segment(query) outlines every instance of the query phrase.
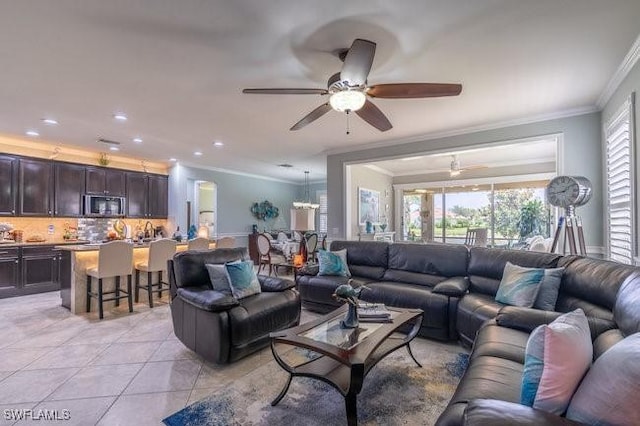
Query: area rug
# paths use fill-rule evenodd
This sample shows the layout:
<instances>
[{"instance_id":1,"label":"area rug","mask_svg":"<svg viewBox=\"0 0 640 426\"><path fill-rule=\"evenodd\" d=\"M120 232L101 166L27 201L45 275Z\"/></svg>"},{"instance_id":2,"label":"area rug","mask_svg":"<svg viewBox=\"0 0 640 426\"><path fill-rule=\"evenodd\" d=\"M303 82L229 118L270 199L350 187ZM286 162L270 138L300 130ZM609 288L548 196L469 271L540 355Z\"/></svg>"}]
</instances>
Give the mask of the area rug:
<instances>
[{"instance_id":1,"label":"area rug","mask_svg":"<svg viewBox=\"0 0 640 426\"><path fill-rule=\"evenodd\" d=\"M329 385L318 380L298 377L294 378L287 394L277 406L273 407L269 404L279 393L286 381L288 375L274 361L270 361L228 386L164 419L164 423L169 426L224 425L320 425L324 426L346 424L346 417L344 399L339 392ZM467 365L468 357L458 346L416 339L411 349L424 367L418 368L403 347L379 362L365 379L363 388L357 399L359 425L428 425L434 423L449 401ZM289 353L296 357L309 355L293 350Z\"/></svg>"}]
</instances>

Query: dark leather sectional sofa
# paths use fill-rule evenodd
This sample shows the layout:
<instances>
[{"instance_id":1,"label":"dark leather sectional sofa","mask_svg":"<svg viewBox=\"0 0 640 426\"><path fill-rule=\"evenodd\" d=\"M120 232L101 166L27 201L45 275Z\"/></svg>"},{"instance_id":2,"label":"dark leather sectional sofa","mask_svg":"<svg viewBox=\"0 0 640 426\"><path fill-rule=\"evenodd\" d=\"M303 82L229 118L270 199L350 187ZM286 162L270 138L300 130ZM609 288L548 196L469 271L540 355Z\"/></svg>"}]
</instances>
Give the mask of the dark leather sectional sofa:
<instances>
[{"instance_id":1,"label":"dark leather sectional sofa","mask_svg":"<svg viewBox=\"0 0 640 426\"><path fill-rule=\"evenodd\" d=\"M293 281L279 278L258 275L262 292L239 300L213 290L205 264L221 264L232 261L249 259L246 247L224 249L180 252L176 254L168 263L168 268L171 299L171 313L176 337L186 346L207 360L220 364L232 362L269 345L269 332L281 330L297 325L300 319L300 298Z\"/></svg>"},{"instance_id":2,"label":"dark leather sectional sofa","mask_svg":"<svg viewBox=\"0 0 640 426\"><path fill-rule=\"evenodd\" d=\"M416 244L373 242L333 241L331 250L347 249L347 261L354 280L371 288L361 294L362 299L399 307L422 308L425 312L420 332L422 336L444 340L458 340L465 346L473 346L468 368L448 406L437 421L439 425L573 424L568 419L519 404L525 348L529 334L538 325L550 322L562 314L581 307L589 319L594 346L594 359L625 337L640 331L640 269L602 260L542 253L440 244ZM565 267L555 311L546 311L502 305L494 300L507 261L525 267ZM346 277L316 276L317 270L310 269L298 275L297 281L303 306L324 313L338 305L331 295L337 286L347 282Z\"/></svg>"}]
</instances>

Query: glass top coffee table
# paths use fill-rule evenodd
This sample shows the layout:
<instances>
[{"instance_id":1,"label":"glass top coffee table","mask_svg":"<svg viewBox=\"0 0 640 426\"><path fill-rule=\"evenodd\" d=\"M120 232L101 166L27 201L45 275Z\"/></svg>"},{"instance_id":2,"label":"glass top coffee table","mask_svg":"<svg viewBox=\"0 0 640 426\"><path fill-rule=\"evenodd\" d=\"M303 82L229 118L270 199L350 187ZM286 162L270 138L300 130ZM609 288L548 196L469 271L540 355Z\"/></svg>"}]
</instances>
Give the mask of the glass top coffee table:
<instances>
[{"instance_id":1,"label":"glass top coffee table","mask_svg":"<svg viewBox=\"0 0 640 426\"><path fill-rule=\"evenodd\" d=\"M342 329L340 323L347 311L347 304L334 311L313 321L289 329L271 333L271 349L276 362L290 375L280 394L272 401L271 406L278 404L288 391L292 378L296 376L311 377L325 382L333 386L344 396L348 425L357 425L356 401L368 373L379 361L392 352L404 346L415 363L422 367L412 354L410 344L420 327L424 311L417 309L405 309L387 308L391 313L391 320L387 322L361 322L357 329ZM284 358L278 351L277 343L310 350L318 355L306 360L294 363Z\"/></svg>"}]
</instances>

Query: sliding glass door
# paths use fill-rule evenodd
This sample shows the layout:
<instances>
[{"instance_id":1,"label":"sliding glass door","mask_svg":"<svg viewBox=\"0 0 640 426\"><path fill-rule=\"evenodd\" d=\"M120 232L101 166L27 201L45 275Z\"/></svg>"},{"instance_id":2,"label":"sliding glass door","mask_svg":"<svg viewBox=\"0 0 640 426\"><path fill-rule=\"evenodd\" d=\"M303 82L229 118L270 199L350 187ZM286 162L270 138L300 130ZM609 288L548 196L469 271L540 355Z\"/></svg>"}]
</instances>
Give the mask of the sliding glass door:
<instances>
[{"instance_id":1,"label":"sliding glass door","mask_svg":"<svg viewBox=\"0 0 640 426\"><path fill-rule=\"evenodd\" d=\"M403 229L404 240L483 245L510 248L524 245L529 238L536 236L548 238L551 230L551 217L549 207L544 197L546 181L540 181L458 186L422 188L404 192L403 201L404 208Z\"/></svg>"}]
</instances>

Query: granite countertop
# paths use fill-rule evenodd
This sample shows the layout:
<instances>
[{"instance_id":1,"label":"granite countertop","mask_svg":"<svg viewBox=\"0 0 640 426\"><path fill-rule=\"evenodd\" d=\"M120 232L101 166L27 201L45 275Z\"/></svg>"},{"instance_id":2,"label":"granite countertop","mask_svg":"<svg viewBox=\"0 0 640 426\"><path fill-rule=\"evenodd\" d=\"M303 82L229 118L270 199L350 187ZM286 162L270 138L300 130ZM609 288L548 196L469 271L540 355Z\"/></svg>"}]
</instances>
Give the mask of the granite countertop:
<instances>
[{"instance_id":1,"label":"granite countertop","mask_svg":"<svg viewBox=\"0 0 640 426\"><path fill-rule=\"evenodd\" d=\"M104 243L88 243L83 244L77 244L77 243L69 245L62 245L56 248L60 249L60 250L77 252L84 251L98 251L100 246ZM149 248L149 242L145 242L140 244L136 243L134 245L134 249L141 248ZM186 242L177 243L177 246L186 246L187 244Z\"/></svg>"},{"instance_id":2,"label":"granite countertop","mask_svg":"<svg viewBox=\"0 0 640 426\"><path fill-rule=\"evenodd\" d=\"M86 240L48 240L36 242L26 242L28 241L18 242L8 241L0 241L0 248L18 247L41 246L51 246L49 245L58 246L72 245L85 244L90 242Z\"/></svg>"}]
</instances>

